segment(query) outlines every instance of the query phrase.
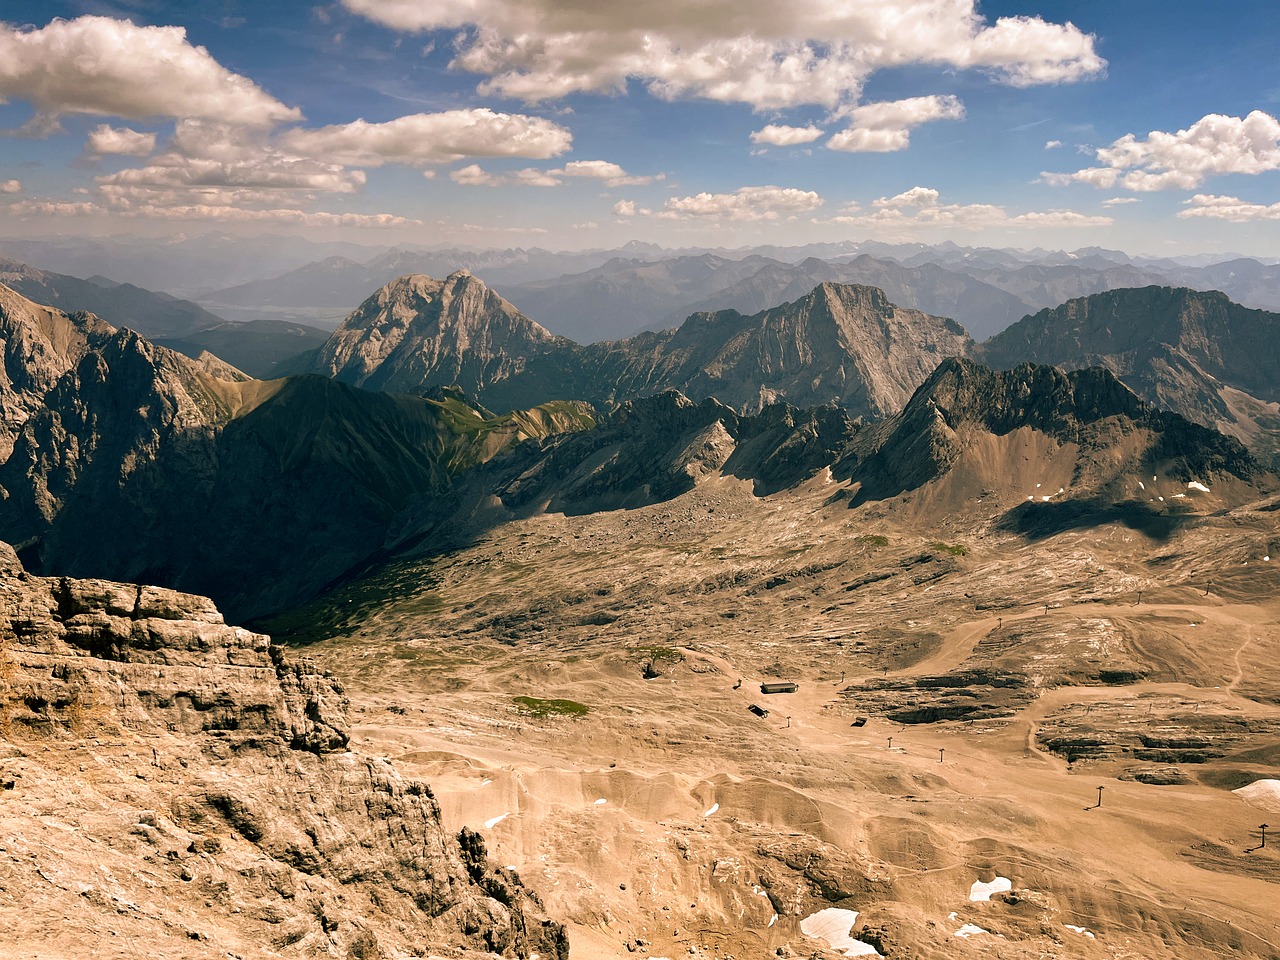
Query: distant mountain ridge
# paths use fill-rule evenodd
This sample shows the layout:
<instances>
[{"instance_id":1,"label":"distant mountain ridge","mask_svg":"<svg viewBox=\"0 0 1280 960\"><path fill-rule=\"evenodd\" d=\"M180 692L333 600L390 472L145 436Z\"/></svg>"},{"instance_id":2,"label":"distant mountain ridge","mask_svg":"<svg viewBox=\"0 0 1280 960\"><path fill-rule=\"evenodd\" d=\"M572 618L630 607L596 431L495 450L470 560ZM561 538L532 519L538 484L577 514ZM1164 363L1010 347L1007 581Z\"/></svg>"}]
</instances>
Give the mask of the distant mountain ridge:
<instances>
[{"instance_id":1,"label":"distant mountain ridge","mask_svg":"<svg viewBox=\"0 0 1280 960\"><path fill-rule=\"evenodd\" d=\"M976 356L992 366L1005 367L1026 361L1053 365L1068 369L1103 365L1150 402L1180 413L1194 421L1234 435L1267 457L1280 450L1280 314L1243 307L1219 292L1152 286L1146 288L1117 290L1080 298L1025 318L977 348Z\"/></svg>"},{"instance_id":2,"label":"distant mountain ridge","mask_svg":"<svg viewBox=\"0 0 1280 960\"><path fill-rule=\"evenodd\" d=\"M857 415L882 416L897 410L944 356L970 353L973 341L956 322L894 306L878 288L823 283L797 301L747 317L733 310L693 315L677 329L584 346L549 333L464 270L441 281L416 276L403 278L381 289L350 316L314 357L304 358L295 369L369 387L417 394L431 387L455 384L496 410L516 409L555 399L571 398L606 404L674 388L697 400L713 397L741 411L753 412L781 397L799 406L839 401Z\"/></svg>"},{"instance_id":3,"label":"distant mountain ridge","mask_svg":"<svg viewBox=\"0 0 1280 960\"><path fill-rule=\"evenodd\" d=\"M149 337L179 337L225 321L221 318L192 302L157 293L126 283L117 283L100 276L89 280L36 269L23 263L0 258L0 282L29 300L68 312L87 311L116 326L127 326Z\"/></svg>"},{"instance_id":4,"label":"distant mountain ridge","mask_svg":"<svg viewBox=\"0 0 1280 960\"><path fill-rule=\"evenodd\" d=\"M1255 308L1280 310L1280 267L1249 258L1144 258L1095 247L1071 252L960 247L954 244L890 244L865 241L790 247L763 246L734 250L700 248L675 250L635 242L616 249L560 253L534 248L499 250L390 250L366 260L346 255L313 262L289 272L210 293L206 300L213 308L239 312L253 306L285 315L351 310L373 289L412 272L442 277L460 268L472 271L552 332L586 343L627 337L641 330L675 325L694 312L731 308L749 314L795 300L822 281L879 285L896 304L959 320L980 341L1023 316L1077 297L1116 288L1163 285L1222 290L1236 301Z\"/></svg>"},{"instance_id":5,"label":"distant mountain ridge","mask_svg":"<svg viewBox=\"0 0 1280 960\"><path fill-rule=\"evenodd\" d=\"M302 324L269 319L240 322L227 321L192 302L100 276L84 279L36 269L18 261L0 259L0 283L31 301L69 313L88 312L117 327L127 327L156 342L196 359L205 351L256 377L271 377L281 362L322 343L328 335L324 331Z\"/></svg>"}]
</instances>

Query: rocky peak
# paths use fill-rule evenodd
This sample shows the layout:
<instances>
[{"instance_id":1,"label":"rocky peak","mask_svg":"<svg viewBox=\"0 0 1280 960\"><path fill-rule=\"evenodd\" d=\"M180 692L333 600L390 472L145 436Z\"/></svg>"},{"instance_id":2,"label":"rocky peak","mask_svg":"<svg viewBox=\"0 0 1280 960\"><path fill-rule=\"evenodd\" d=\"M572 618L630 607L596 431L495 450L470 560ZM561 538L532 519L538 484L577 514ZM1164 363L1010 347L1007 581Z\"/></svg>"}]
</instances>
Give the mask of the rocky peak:
<instances>
[{"instance_id":1,"label":"rocky peak","mask_svg":"<svg viewBox=\"0 0 1280 960\"><path fill-rule=\"evenodd\" d=\"M69 315L55 309L38 305L0 283L0 437L0 462L7 458L22 424L43 405L44 396L68 370L75 366L92 347L114 331L110 325L91 314L81 313Z\"/></svg>"},{"instance_id":2,"label":"rocky peak","mask_svg":"<svg viewBox=\"0 0 1280 960\"><path fill-rule=\"evenodd\" d=\"M1109 483L1126 471L1138 475L1160 469L1186 479L1226 477L1248 482L1260 473L1260 467L1238 441L1147 404L1105 368L1097 367L1065 372L1050 366L1025 363L1006 371L995 371L971 360L949 358L920 386L900 414L860 434L837 471L862 484L854 502L885 499L940 478L970 454L977 472L990 472L972 478L976 490L1005 485L1020 467L991 467L1006 457L1028 463L1028 456L1014 451L1003 439L1018 434L1025 443L1031 433L1044 436L1052 449L1074 448L1078 459L1073 469L1074 497Z\"/></svg>"},{"instance_id":3,"label":"rocky peak","mask_svg":"<svg viewBox=\"0 0 1280 960\"><path fill-rule=\"evenodd\" d=\"M312 371L359 386L416 394L431 386L457 384L473 395L523 369L528 357L544 350L557 339L465 270L457 270L441 281L421 274L405 276L384 286L353 312L320 350Z\"/></svg>"}]
</instances>

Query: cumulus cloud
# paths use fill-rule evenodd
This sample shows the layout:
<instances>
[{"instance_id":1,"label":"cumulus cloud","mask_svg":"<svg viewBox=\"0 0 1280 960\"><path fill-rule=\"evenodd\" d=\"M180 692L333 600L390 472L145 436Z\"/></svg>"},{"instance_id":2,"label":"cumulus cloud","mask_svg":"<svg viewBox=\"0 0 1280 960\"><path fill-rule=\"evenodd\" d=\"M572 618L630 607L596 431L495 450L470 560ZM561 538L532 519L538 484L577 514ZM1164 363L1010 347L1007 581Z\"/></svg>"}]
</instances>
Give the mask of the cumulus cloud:
<instances>
[{"instance_id":1,"label":"cumulus cloud","mask_svg":"<svg viewBox=\"0 0 1280 960\"><path fill-rule=\"evenodd\" d=\"M857 215L856 208L831 219L833 223L908 232L915 229L942 226L960 229L980 229L998 227L1085 227L1109 225L1114 222L1111 217L1086 215L1075 211L1058 209L1011 214L1002 206L989 204L944 204L937 189L916 186L895 196L878 198L872 202L873 214Z\"/></svg>"},{"instance_id":2,"label":"cumulus cloud","mask_svg":"<svg viewBox=\"0 0 1280 960\"><path fill-rule=\"evenodd\" d=\"M1044 150L1049 150L1061 148L1063 145L1063 141L1054 139L1046 142L1044 146Z\"/></svg>"},{"instance_id":3,"label":"cumulus cloud","mask_svg":"<svg viewBox=\"0 0 1280 960\"><path fill-rule=\"evenodd\" d=\"M812 142L820 138L823 134L823 130L816 126L797 127L793 126L769 124L750 135L751 142L755 144L765 144L775 146L793 146Z\"/></svg>"},{"instance_id":4,"label":"cumulus cloud","mask_svg":"<svg viewBox=\"0 0 1280 960\"><path fill-rule=\"evenodd\" d=\"M1181 218L1192 218L1201 217L1240 223L1261 220L1280 220L1280 203L1266 204L1251 203L1231 196L1197 194L1185 202L1189 206L1176 215Z\"/></svg>"},{"instance_id":5,"label":"cumulus cloud","mask_svg":"<svg viewBox=\"0 0 1280 960\"><path fill-rule=\"evenodd\" d=\"M616 163L600 160L569 161L562 168L546 169L527 168L501 174L492 174L475 163L451 172L450 178L460 185L493 187L515 185L553 187L562 185L565 178L584 178L602 181L608 186L645 185L665 178L664 174L649 176L632 176Z\"/></svg>"},{"instance_id":6,"label":"cumulus cloud","mask_svg":"<svg viewBox=\"0 0 1280 960\"><path fill-rule=\"evenodd\" d=\"M1137 203L1141 202L1139 198L1133 197L1114 197L1102 201L1102 206L1107 207L1112 207Z\"/></svg>"},{"instance_id":7,"label":"cumulus cloud","mask_svg":"<svg viewBox=\"0 0 1280 960\"><path fill-rule=\"evenodd\" d=\"M458 30L454 67L482 75L481 91L533 102L580 92L623 93L630 77L642 80L653 94L666 98L697 97L774 109L803 104L837 105L856 102L866 78L881 68L926 64L985 70L999 81L1017 86L1075 81L1100 74L1106 64L1094 49L1094 39L1070 23L1054 24L1037 17L999 18L993 25L978 12L976 0L890 0L852 4L842 0L707 0L694 4L679 0L588 4L564 0L341 0L347 8L394 29L409 31Z\"/></svg>"},{"instance_id":8,"label":"cumulus cloud","mask_svg":"<svg viewBox=\"0 0 1280 960\"><path fill-rule=\"evenodd\" d=\"M1169 189L1191 189L1200 185L1208 176L1226 174L1257 174L1280 169L1280 120L1262 111L1254 111L1243 118L1214 114L1207 115L1189 127L1174 133L1154 131L1141 140L1131 133L1094 152L1101 165L1066 173L1042 173L1043 181L1053 185L1083 183L1106 189L1118 187L1141 192Z\"/></svg>"},{"instance_id":9,"label":"cumulus cloud","mask_svg":"<svg viewBox=\"0 0 1280 960\"><path fill-rule=\"evenodd\" d=\"M471 164L450 173L450 177L455 183L466 186L477 186L494 187L512 185L519 185L545 187L555 187L560 185L561 181L547 172L531 168L496 175L486 171L477 164Z\"/></svg>"},{"instance_id":10,"label":"cumulus cloud","mask_svg":"<svg viewBox=\"0 0 1280 960\"><path fill-rule=\"evenodd\" d=\"M618 164L600 160L568 161L561 170L550 171L551 175L578 178L588 178L600 180L611 186L624 186L645 185L665 179L665 173L649 176L635 176L628 173Z\"/></svg>"},{"instance_id":11,"label":"cumulus cloud","mask_svg":"<svg viewBox=\"0 0 1280 960\"><path fill-rule=\"evenodd\" d=\"M6 181L0 181L0 194L6 194L11 195L21 193L23 188L21 181L15 179L11 179Z\"/></svg>"},{"instance_id":12,"label":"cumulus cloud","mask_svg":"<svg viewBox=\"0 0 1280 960\"><path fill-rule=\"evenodd\" d=\"M882 209L897 209L907 207L914 207L935 206L940 198L940 193L936 189L917 186L892 197L882 197L872 202L874 207Z\"/></svg>"},{"instance_id":13,"label":"cumulus cloud","mask_svg":"<svg viewBox=\"0 0 1280 960\"><path fill-rule=\"evenodd\" d=\"M388 163L417 165L442 163L464 158L483 157L514 157L543 160L566 152L572 144L572 133L563 126L542 118L478 108L411 115L382 123L370 123L363 120L311 130L297 129L286 131L280 138L281 147L296 154L324 159L335 163L373 167Z\"/></svg>"},{"instance_id":14,"label":"cumulus cloud","mask_svg":"<svg viewBox=\"0 0 1280 960\"><path fill-rule=\"evenodd\" d=\"M123 156L144 157L154 152L158 136L152 132L141 132L128 128L114 128L106 124L102 124L90 131L86 148L88 153L98 156L116 155Z\"/></svg>"},{"instance_id":15,"label":"cumulus cloud","mask_svg":"<svg viewBox=\"0 0 1280 960\"><path fill-rule=\"evenodd\" d=\"M116 208L151 207L200 208L204 207L273 208L313 200L320 194L353 194L367 182L365 172L278 151L257 131L191 119L177 124L173 138L164 151L142 167L129 168L97 178L98 193Z\"/></svg>"},{"instance_id":16,"label":"cumulus cloud","mask_svg":"<svg viewBox=\"0 0 1280 960\"><path fill-rule=\"evenodd\" d=\"M872 103L839 111L851 121L849 128L839 132L829 139L826 144L829 149L847 152L893 152L906 149L909 144L911 129L926 122L947 119L962 119L965 114L963 104L955 96L927 96L901 100Z\"/></svg>"},{"instance_id":17,"label":"cumulus cloud","mask_svg":"<svg viewBox=\"0 0 1280 960\"><path fill-rule=\"evenodd\" d=\"M204 48L189 44L184 28L143 26L100 16L86 16L71 20L54 19L42 29L22 29L0 21L0 98L30 102L37 112L27 130L44 134L57 129L59 118L73 113L136 119L157 118L202 118L258 128L301 119L301 112L276 100L247 78L224 69Z\"/></svg>"},{"instance_id":18,"label":"cumulus cloud","mask_svg":"<svg viewBox=\"0 0 1280 960\"><path fill-rule=\"evenodd\" d=\"M621 216L641 215L674 220L703 219L738 222L776 221L817 209L825 202L817 192L771 186L743 187L732 193L713 194L704 192L692 196L669 198L661 210L639 208L634 201L624 200L615 204L614 212Z\"/></svg>"}]
</instances>

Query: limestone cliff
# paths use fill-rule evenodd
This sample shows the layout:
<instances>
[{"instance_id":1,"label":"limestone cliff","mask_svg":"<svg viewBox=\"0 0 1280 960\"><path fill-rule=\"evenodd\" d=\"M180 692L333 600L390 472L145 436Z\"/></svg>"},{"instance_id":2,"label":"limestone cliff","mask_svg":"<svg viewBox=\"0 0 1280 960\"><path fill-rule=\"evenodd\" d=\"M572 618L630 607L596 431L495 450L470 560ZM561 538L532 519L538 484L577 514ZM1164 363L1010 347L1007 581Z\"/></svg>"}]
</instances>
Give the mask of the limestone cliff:
<instances>
[{"instance_id":1,"label":"limestone cliff","mask_svg":"<svg viewBox=\"0 0 1280 960\"><path fill-rule=\"evenodd\" d=\"M11 940L44 957L79 956L90 942L114 956L210 957L311 956L374 957L435 954L567 958L565 936L513 873L490 865L475 834L448 835L428 786L402 780L387 762L351 752L346 698L337 682L304 660L293 661L265 636L227 625L209 600L146 586L35 577L23 572L10 547L0 544L0 921Z\"/></svg>"}]
</instances>

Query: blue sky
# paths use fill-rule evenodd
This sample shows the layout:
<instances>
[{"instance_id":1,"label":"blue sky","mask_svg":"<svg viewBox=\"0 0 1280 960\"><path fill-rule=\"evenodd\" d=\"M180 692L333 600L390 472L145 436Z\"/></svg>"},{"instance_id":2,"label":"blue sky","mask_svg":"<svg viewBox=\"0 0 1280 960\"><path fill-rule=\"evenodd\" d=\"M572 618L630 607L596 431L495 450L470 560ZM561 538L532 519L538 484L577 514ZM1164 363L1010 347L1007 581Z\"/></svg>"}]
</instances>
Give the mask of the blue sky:
<instances>
[{"instance_id":1,"label":"blue sky","mask_svg":"<svg viewBox=\"0 0 1280 960\"><path fill-rule=\"evenodd\" d=\"M573 0L370 0L268 4L221 0L196 5L158 0L5 1L0 8L0 144L0 234L287 232L381 243L602 247L635 238L675 246L875 239L1068 249L1094 244L1153 254L1234 251L1280 257L1280 5L1273 0L973 3L968 0L638 0L622 5Z\"/></svg>"}]
</instances>

